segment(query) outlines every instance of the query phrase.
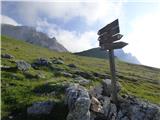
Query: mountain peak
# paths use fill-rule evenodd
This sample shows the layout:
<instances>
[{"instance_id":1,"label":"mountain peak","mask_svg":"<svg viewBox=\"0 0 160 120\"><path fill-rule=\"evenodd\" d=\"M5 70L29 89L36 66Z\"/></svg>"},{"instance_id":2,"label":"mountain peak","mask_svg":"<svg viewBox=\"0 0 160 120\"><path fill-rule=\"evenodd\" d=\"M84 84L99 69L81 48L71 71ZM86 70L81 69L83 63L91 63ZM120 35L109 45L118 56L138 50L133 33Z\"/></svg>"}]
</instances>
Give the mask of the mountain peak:
<instances>
[{"instance_id":1,"label":"mountain peak","mask_svg":"<svg viewBox=\"0 0 160 120\"><path fill-rule=\"evenodd\" d=\"M105 59L109 57L108 52L107 51L103 51L99 48L94 48L84 51L76 53L75 54L83 56L93 57ZM114 54L118 59L129 63L140 64L140 62L136 59L138 58L134 57L131 53L126 53L122 50L124 49L117 49L119 50L115 50L114 53Z\"/></svg>"},{"instance_id":2,"label":"mountain peak","mask_svg":"<svg viewBox=\"0 0 160 120\"><path fill-rule=\"evenodd\" d=\"M15 38L21 40L37 45L54 50L60 52L67 52L67 50L64 46L59 43L58 42L55 37L51 38L50 38L44 33L36 31L37 30L33 27L23 26L15 26L7 24L2 24L1 29L2 27L1 32L2 35L7 35L7 36Z\"/></svg>"}]
</instances>

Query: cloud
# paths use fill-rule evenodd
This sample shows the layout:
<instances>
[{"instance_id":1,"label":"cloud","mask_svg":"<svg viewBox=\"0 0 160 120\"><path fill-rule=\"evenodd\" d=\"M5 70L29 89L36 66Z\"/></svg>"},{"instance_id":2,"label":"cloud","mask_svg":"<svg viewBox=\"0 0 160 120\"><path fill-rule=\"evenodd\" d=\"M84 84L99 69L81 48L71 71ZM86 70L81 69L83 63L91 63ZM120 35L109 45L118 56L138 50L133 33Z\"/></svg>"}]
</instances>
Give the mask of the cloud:
<instances>
[{"instance_id":1,"label":"cloud","mask_svg":"<svg viewBox=\"0 0 160 120\"><path fill-rule=\"evenodd\" d=\"M13 19L7 16L3 15L1 15L1 23L6 24L8 24L16 26L21 25L19 24Z\"/></svg>"},{"instance_id":2,"label":"cloud","mask_svg":"<svg viewBox=\"0 0 160 120\"><path fill-rule=\"evenodd\" d=\"M121 16L121 11L123 4L123 2L122 1L118 2L113 2L110 0L102 0L90 1L86 2L82 0L75 0L77 1L64 2L66 1L60 2L39 2L30 2L32 1L26 2L19 2L15 3L16 5L16 9L14 9L14 10L18 16L22 19L23 19L24 23L28 23L28 24L32 25L39 19L43 16L48 16L48 18L53 19L59 19L63 21L63 22L67 22L72 19L76 17L80 17L84 19L88 25L91 25L98 21L98 22L101 21L102 23L113 20L113 19L118 17Z\"/></svg>"},{"instance_id":3,"label":"cloud","mask_svg":"<svg viewBox=\"0 0 160 120\"><path fill-rule=\"evenodd\" d=\"M159 67L160 69L160 58L159 53L160 49L159 44L160 46L160 34L159 30L160 26L160 15L158 10L157 12L155 12L149 13L145 15L135 19L132 23L131 21L132 29L132 31L126 36L124 40L127 42L129 42L129 45L125 48L124 49L132 53L137 57L139 61L145 65L151 65L149 66Z\"/></svg>"},{"instance_id":4,"label":"cloud","mask_svg":"<svg viewBox=\"0 0 160 120\"><path fill-rule=\"evenodd\" d=\"M96 47L98 46L97 35L95 31L88 31L83 33L79 33L75 31L70 31L62 29L59 27L57 25L48 23L46 19L45 20L41 20L37 22L37 30L40 31L44 31L44 27L46 31L45 31L48 35L48 36L52 37L56 37L57 41L66 47L69 51L74 52L78 52L84 50L90 49L91 48Z\"/></svg>"}]
</instances>

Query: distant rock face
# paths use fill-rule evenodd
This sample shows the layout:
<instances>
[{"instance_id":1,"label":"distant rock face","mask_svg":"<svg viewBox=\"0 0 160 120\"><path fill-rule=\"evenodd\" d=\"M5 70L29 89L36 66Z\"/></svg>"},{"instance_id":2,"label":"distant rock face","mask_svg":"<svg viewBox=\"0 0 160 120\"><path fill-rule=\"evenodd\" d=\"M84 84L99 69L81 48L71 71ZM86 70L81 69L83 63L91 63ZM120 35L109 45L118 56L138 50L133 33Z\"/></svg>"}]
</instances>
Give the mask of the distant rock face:
<instances>
[{"instance_id":1,"label":"distant rock face","mask_svg":"<svg viewBox=\"0 0 160 120\"><path fill-rule=\"evenodd\" d=\"M89 110L91 102L89 95L87 91L84 87L80 86L77 84L76 84L72 86L68 88L67 87L66 94L66 104L67 104L69 109L69 113L67 117L67 120L90 120L90 112Z\"/></svg>"},{"instance_id":2,"label":"distant rock face","mask_svg":"<svg viewBox=\"0 0 160 120\"><path fill-rule=\"evenodd\" d=\"M107 51L104 51L99 48L94 48L84 51L76 53L75 54L83 56L93 57L107 59L109 58L109 55ZM121 60L129 63L140 64L140 63L135 56L134 56L130 53L125 53L122 49L118 49L114 51L115 56L119 59Z\"/></svg>"},{"instance_id":3,"label":"distant rock face","mask_svg":"<svg viewBox=\"0 0 160 120\"><path fill-rule=\"evenodd\" d=\"M44 47L60 52L67 52L67 49L64 47L59 43L57 41L55 37L51 38L50 38L45 34L41 32L38 32L33 28L25 26L16 26L4 24L2 24L1 29L1 33L2 35L6 35L20 40L23 40L30 43Z\"/></svg>"}]
</instances>

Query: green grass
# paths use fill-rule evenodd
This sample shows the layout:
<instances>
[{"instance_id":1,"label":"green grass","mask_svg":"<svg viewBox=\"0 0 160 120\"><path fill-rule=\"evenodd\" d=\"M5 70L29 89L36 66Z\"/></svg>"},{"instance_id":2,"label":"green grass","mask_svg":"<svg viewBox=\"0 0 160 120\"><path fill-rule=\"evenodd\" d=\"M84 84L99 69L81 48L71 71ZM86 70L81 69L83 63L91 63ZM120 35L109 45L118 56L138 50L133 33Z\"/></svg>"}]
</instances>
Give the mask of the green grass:
<instances>
[{"instance_id":1,"label":"green grass","mask_svg":"<svg viewBox=\"0 0 160 120\"><path fill-rule=\"evenodd\" d=\"M71 63L75 64L79 70L92 73L95 72L105 74L103 73L109 74L109 61L107 60L95 58L77 56L70 53L61 53L53 51L21 41L10 38L5 36L1 36L1 45L2 43L1 52L3 53L7 53L16 57L13 59L6 59L2 58L0 64L14 67L16 66L15 61L18 60L24 60L31 64L36 59L42 57L50 59L54 57L58 58L62 58L65 64L59 65L53 65L49 67L41 67L36 70L32 68L26 73L17 70L5 71L1 71L1 83L2 99L1 103L2 115L2 119L6 120L9 115L19 114L13 119L17 120L26 119L26 108L36 101L42 101L51 100L56 102L57 109L57 113L54 111L57 116L58 120L63 120L66 115L66 111L65 107L62 103L64 99L64 91L65 87L64 84L74 82L74 79L69 77L65 77L61 75L57 76L53 68L58 67L70 73L74 73L74 69L69 68L67 65ZM122 86L121 94L128 94L136 96L141 99L146 100L153 103L160 104L160 69L138 65L130 64L126 63L116 60L117 79L121 82ZM93 80L90 85L84 86L88 89L100 83L100 81L103 79L97 78ZM37 73L41 73L45 75L45 78L37 78L36 75ZM46 119L56 119L55 116L50 116ZM56 95L50 95L49 93L54 90ZM36 120L42 120L47 118L34 118ZM29 118L32 120L33 118Z\"/></svg>"}]
</instances>

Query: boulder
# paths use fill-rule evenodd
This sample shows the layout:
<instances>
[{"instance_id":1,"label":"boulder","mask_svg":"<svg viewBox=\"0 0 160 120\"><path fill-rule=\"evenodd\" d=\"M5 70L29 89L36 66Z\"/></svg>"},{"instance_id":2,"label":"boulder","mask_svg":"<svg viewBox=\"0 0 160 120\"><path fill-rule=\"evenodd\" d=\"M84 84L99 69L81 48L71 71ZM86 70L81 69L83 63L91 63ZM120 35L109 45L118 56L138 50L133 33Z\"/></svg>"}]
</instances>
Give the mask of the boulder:
<instances>
[{"instance_id":1,"label":"boulder","mask_svg":"<svg viewBox=\"0 0 160 120\"><path fill-rule=\"evenodd\" d=\"M54 106L54 103L51 101L45 101L43 102L37 102L33 103L33 105L28 108L27 107L27 111L28 115L46 115L50 114Z\"/></svg>"},{"instance_id":2,"label":"boulder","mask_svg":"<svg viewBox=\"0 0 160 120\"><path fill-rule=\"evenodd\" d=\"M80 76L77 77L73 79L81 85L88 85L91 81L84 78Z\"/></svg>"},{"instance_id":3,"label":"boulder","mask_svg":"<svg viewBox=\"0 0 160 120\"><path fill-rule=\"evenodd\" d=\"M30 64L23 60L18 60L20 61L16 61L16 65L18 69L18 70L25 71L29 70L31 66Z\"/></svg>"},{"instance_id":4,"label":"boulder","mask_svg":"<svg viewBox=\"0 0 160 120\"><path fill-rule=\"evenodd\" d=\"M109 79L105 79L105 81L104 79L102 83L103 87L103 95L106 96L111 96L112 90L111 80ZM117 91L118 93L121 89L121 86L119 82L115 83L117 84Z\"/></svg>"},{"instance_id":5,"label":"boulder","mask_svg":"<svg viewBox=\"0 0 160 120\"><path fill-rule=\"evenodd\" d=\"M67 120L90 120L90 112L89 110L91 102L89 95L86 89L83 87L77 84L73 85L68 88L67 87L66 94L66 98L65 102L67 105L69 109L69 112L67 116Z\"/></svg>"},{"instance_id":6,"label":"boulder","mask_svg":"<svg viewBox=\"0 0 160 120\"><path fill-rule=\"evenodd\" d=\"M5 58L10 59L15 57L9 54L5 53L6 54L1 54L1 58Z\"/></svg>"}]
</instances>

